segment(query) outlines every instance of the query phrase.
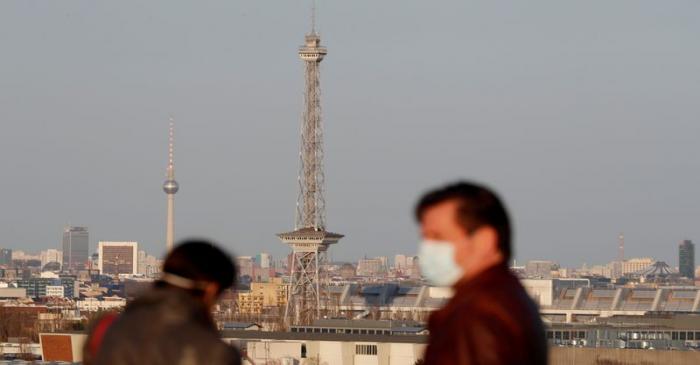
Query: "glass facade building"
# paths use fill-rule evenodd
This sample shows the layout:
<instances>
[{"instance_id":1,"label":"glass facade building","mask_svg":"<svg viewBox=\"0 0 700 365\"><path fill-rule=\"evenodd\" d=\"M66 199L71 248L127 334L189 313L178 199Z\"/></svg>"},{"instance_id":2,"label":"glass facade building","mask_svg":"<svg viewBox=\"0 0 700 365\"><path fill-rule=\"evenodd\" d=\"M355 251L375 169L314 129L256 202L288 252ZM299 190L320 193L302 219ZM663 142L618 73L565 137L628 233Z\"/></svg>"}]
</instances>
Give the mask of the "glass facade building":
<instances>
[{"instance_id":1,"label":"glass facade building","mask_svg":"<svg viewBox=\"0 0 700 365\"><path fill-rule=\"evenodd\" d=\"M683 240L679 245L679 271L681 276L693 279L695 278L695 267L694 244L689 240Z\"/></svg>"},{"instance_id":2,"label":"glass facade building","mask_svg":"<svg viewBox=\"0 0 700 365\"><path fill-rule=\"evenodd\" d=\"M63 297L70 298L78 297L78 291L79 287L77 284L75 277L66 276L68 277L52 278L33 278L18 280L17 283L18 288L24 288L28 297L33 298L38 298L50 296L52 287L63 287Z\"/></svg>"},{"instance_id":3,"label":"glass facade building","mask_svg":"<svg viewBox=\"0 0 700 365\"><path fill-rule=\"evenodd\" d=\"M3 248L1 249L0 250L0 265L9 266L12 264L12 250L10 249Z\"/></svg>"},{"instance_id":4,"label":"glass facade building","mask_svg":"<svg viewBox=\"0 0 700 365\"><path fill-rule=\"evenodd\" d=\"M88 269L89 247L89 240L88 229L85 227L67 227L64 229L62 245L63 256L62 265L63 271L73 271Z\"/></svg>"}]
</instances>

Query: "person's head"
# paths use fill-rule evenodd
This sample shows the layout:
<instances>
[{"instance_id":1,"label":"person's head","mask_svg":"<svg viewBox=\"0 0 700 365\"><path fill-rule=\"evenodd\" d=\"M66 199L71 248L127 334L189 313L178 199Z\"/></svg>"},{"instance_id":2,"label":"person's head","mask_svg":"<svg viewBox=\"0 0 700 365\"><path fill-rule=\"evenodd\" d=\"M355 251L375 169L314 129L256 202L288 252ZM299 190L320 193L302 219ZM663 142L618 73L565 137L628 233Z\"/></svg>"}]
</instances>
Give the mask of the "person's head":
<instances>
[{"instance_id":1,"label":"person's head","mask_svg":"<svg viewBox=\"0 0 700 365\"><path fill-rule=\"evenodd\" d=\"M212 243L205 240L192 239L184 241L175 247L167 256L164 263L160 282L167 285L187 290L209 307L215 304L219 296L224 290L233 286L236 276L236 268L230 256Z\"/></svg>"},{"instance_id":2,"label":"person's head","mask_svg":"<svg viewBox=\"0 0 700 365\"><path fill-rule=\"evenodd\" d=\"M441 285L451 285L460 279L472 276L492 266L500 264L505 265L511 255L511 228L506 208L496 194L486 187L471 182L457 182L429 192L420 199L415 210L415 217L420 225L423 240L419 262L424 274L429 280ZM447 259L452 255L452 260Z\"/></svg>"}]
</instances>

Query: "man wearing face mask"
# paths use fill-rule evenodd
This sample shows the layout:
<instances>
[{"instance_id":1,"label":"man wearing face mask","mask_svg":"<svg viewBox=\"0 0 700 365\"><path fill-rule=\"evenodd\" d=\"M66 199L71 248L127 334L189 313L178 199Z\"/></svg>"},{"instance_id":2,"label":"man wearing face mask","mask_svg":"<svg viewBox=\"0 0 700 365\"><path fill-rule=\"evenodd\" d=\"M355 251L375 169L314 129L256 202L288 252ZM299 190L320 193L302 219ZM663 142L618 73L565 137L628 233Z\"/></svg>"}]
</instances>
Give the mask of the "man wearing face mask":
<instances>
[{"instance_id":1,"label":"man wearing face mask","mask_svg":"<svg viewBox=\"0 0 700 365\"><path fill-rule=\"evenodd\" d=\"M420 226L423 242L420 247L419 264L423 275L432 285L452 287L454 295L444 307L431 315L429 322L430 339L424 358L426 365L505 364L547 364L547 347L544 329L536 306L530 299L519 281L507 266L511 253L511 229L506 209L496 194L483 186L466 182L460 182L429 192L418 202L415 213Z\"/></svg>"}]
</instances>

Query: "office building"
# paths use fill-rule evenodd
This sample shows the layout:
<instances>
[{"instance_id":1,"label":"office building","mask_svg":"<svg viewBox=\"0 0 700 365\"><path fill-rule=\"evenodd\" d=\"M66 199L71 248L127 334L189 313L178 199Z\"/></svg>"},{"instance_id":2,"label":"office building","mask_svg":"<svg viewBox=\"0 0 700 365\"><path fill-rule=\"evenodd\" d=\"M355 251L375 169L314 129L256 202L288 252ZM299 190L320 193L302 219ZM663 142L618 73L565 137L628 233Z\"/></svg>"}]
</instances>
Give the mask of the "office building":
<instances>
[{"instance_id":1,"label":"office building","mask_svg":"<svg viewBox=\"0 0 700 365\"><path fill-rule=\"evenodd\" d=\"M99 258L98 267L100 274L116 276L120 274L126 274L133 275L138 274L138 242L106 242L100 241L98 247L98 252Z\"/></svg>"},{"instance_id":2,"label":"office building","mask_svg":"<svg viewBox=\"0 0 700 365\"><path fill-rule=\"evenodd\" d=\"M267 269L271 267L272 259L271 255L268 253L263 252L257 255L256 256L255 261L258 265L259 267L263 269Z\"/></svg>"},{"instance_id":3,"label":"office building","mask_svg":"<svg viewBox=\"0 0 700 365\"><path fill-rule=\"evenodd\" d=\"M139 275L152 276L160 272L161 261L154 256L148 254L143 250L139 250L137 254L137 271Z\"/></svg>"},{"instance_id":4,"label":"office building","mask_svg":"<svg viewBox=\"0 0 700 365\"><path fill-rule=\"evenodd\" d=\"M239 291L237 294L237 303L239 314L262 314L264 309L280 308L286 306L287 296L287 284L283 282L281 278L274 278L269 282L265 283L255 282L251 283L251 289L248 291Z\"/></svg>"},{"instance_id":5,"label":"office building","mask_svg":"<svg viewBox=\"0 0 700 365\"><path fill-rule=\"evenodd\" d=\"M6 287L0 287L0 300L12 300L23 299L27 297L26 293L26 289L22 288Z\"/></svg>"},{"instance_id":6,"label":"office building","mask_svg":"<svg viewBox=\"0 0 700 365\"><path fill-rule=\"evenodd\" d=\"M26 251L20 250L12 250L11 253L12 260L15 261L15 260L19 261L40 260L40 256L25 252Z\"/></svg>"},{"instance_id":7,"label":"office building","mask_svg":"<svg viewBox=\"0 0 700 365\"><path fill-rule=\"evenodd\" d=\"M551 278L552 271L556 265L552 261L542 260L532 260L528 261L525 267L525 273L527 277L532 278Z\"/></svg>"},{"instance_id":8,"label":"office building","mask_svg":"<svg viewBox=\"0 0 700 365\"><path fill-rule=\"evenodd\" d=\"M380 272L387 272L389 269L389 258L386 256L379 256L381 257L376 257L374 258L380 260L381 264Z\"/></svg>"},{"instance_id":9,"label":"office building","mask_svg":"<svg viewBox=\"0 0 700 365\"><path fill-rule=\"evenodd\" d=\"M75 277L65 276L67 277L38 277L20 280L17 281L17 287L26 289L26 295L31 298L40 298L58 294L58 286L63 287L63 297L68 298L73 298L78 297L79 293L78 291L79 285Z\"/></svg>"},{"instance_id":10,"label":"office building","mask_svg":"<svg viewBox=\"0 0 700 365\"><path fill-rule=\"evenodd\" d=\"M252 279L254 275L253 271L253 258L250 256L239 256L235 258L236 262L239 272L239 277L249 276Z\"/></svg>"},{"instance_id":11,"label":"office building","mask_svg":"<svg viewBox=\"0 0 700 365\"><path fill-rule=\"evenodd\" d=\"M653 265L655 261L651 258L631 258L633 259L626 260L622 262L622 270L621 274L623 275L636 273L641 272L646 269Z\"/></svg>"},{"instance_id":12,"label":"office building","mask_svg":"<svg viewBox=\"0 0 700 365\"><path fill-rule=\"evenodd\" d=\"M245 350L249 358L256 363L299 364L312 364L356 365L365 364L388 365L415 365L422 358L428 339L422 327L410 322L326 320L320 320L307 325L292 326L290 332L238 330L222 330L222 338L226 342L238 345Z\"/></svg>"},{"instance_id":13,"label":"office building","mask_svg":"<svg viewBox=\"0 0 700 365\"><path fill-rule=\"evenodd\" d=\"M679 271L681 276L691 279L695 279L695 266L694 245L691 240L683 240L679 245Z\"/></svg>"},{"instance_id":14,"label":"office building","mask_svg":"<svg viewBox=\"0 0 700 365\"><path fill-rule=\"evenodd\" d=\"M88 229L85 227L69 227L64 228L62 245L63 247L62 271L75 271L87 269L89 258L89 238Z\"/></svg>"},{"instance_id":15,"label":"office building","mask_svg":"<svg viewBox=\"0 0 700 365\"><path fill-rule=\"evenodd\" d=\"M0 265L5 266L10 266L12 263L12 249L3 248L1 249L0 250Z\"/></svg>"},{"instance_id":16,"label":"office building","mask_svg":"<svg viewBox=\"0 0 700 365\"><path fill-rule=\"evenodd\" d=\"M398 270L403 271L407 269L407 258L405 255L401 254L396 254L394 260L394 269Z\"/></svg>"},{"instance_id":17,"label":"office building","mask_svg":"<svg viewBox=\"0 0 700 365\"><path fill-rule=\"evenodd\" d=\"M59 264L59 266L62 261L62 253L60 250L52 249L47 249L49 250L44 250L40 252L40 257L42 268L48 264L48 263L55 262Z\"/></svg>"},{"instance_id":18,"label":"office building","mask_svg":"<svg viewBox=\"0 0 700 365\"><path fill-rule=\"evenodd\" d=\"M373 258L371 259L366 258L358 260L357 271L357 276L374 276L385 272L384 260L381 258Z\"/></svg>"},{"instance_id":19,"label":"office building","mask_svg":"<svg viewBox=\"0 0 700 365\"><path fill-rule=\"evenodd\" d=\"M353 278L357 275L355 266L349 263L345 263L340 267L339 271L340 277L344 280L349 280Z\"/></svg>"},{"instance_id":20,"label":"office building","mask_svg":"<svg viewBox=\"0 0 700 365\"><path fill-rule=\"evenodd\" d=\"M119 297L114 296L112 297L105 297L101 299L95 298L86 298L83 300L76 301L76 305L79 310L90 312L104 311L117 310L126 307L126 299Z\"/></svg>"},{"instance_id":21,"label":"office building","mask_svg":"<svg viewBox=\"0 0 700 365\"><path fill-rule=\"evenodd\" d=\"M52 297L63 298L65 295L65 290L64 286L60 285L47 285L46 288L46 296L48 297Z\"/></svg>"}]
</instances>

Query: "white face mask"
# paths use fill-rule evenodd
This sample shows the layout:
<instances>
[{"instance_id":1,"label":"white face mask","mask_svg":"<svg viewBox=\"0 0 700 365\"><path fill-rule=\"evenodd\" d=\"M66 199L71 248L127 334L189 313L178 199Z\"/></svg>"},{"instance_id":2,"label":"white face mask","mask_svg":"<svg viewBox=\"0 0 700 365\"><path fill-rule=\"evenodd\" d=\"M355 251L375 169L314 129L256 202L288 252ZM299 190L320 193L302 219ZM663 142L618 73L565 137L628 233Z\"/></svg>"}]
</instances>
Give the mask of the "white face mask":
<instances>
[{"instance_id":1,"label":"white face mask","mask_svg":"<svg viewBox=\"0 0 700 365\"><path fill-rule=\"evenodd\" d=\"M463 277L463 271L461 267L457 266L454 256L454 245L449 242L433 240L425 240L420 244L419 259L419 264L422 274L432 285L450 287Z\"/></svg>"}]
</instances>

